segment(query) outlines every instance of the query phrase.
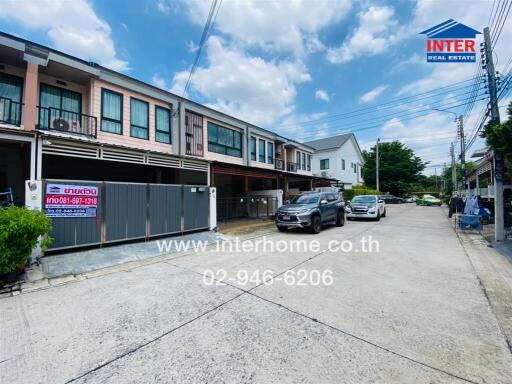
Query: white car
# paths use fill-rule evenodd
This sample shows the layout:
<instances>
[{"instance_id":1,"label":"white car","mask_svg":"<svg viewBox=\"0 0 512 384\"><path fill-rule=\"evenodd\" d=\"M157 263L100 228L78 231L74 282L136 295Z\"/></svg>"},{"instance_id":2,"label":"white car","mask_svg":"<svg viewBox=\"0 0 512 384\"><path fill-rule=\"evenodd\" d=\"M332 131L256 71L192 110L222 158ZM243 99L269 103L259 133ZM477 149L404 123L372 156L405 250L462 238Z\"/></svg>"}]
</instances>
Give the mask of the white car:
<instances>
[{"instance_id":1,"label":"white car","mask_svg":"<svg viewBox=\"0 0 512 384\"><path fill-rule=\"evenodd\" d=\"M379 197L374 195L360 195L354 197L351 201L347 202L346 209L346 217L350 220L354 218L368 218L373 219L378 221L382 217L386 217L386 206L384 201L379 199Z\"/></svg>"}]
</instances>

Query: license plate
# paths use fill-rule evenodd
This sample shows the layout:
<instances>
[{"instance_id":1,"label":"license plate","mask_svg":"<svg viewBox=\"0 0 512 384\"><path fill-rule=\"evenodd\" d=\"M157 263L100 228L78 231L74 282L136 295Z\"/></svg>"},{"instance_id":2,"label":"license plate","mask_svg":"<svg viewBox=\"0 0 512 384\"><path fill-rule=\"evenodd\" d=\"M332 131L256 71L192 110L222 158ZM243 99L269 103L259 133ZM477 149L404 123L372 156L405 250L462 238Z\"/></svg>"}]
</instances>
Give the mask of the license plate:
<instances>
[{"instance_id":1,"label":"license plate","mask_svg":"<svg viewBox=\"0 0 512 384\"><path fill-rule=\"evenodd\" d=\"M283 220L290 220L290 216L288 215L283 215Z\"/></svg>"}]
</instances>

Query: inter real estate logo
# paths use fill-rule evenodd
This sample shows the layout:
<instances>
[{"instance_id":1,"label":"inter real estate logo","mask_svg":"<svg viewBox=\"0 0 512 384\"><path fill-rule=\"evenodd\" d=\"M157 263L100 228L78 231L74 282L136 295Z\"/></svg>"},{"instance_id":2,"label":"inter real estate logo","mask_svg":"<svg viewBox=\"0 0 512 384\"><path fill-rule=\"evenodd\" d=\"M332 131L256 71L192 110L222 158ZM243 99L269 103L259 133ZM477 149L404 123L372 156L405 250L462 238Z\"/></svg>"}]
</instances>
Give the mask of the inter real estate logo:
<instances>
[{"instance_id":1,"label":"inter real estate logo","mask_svg":"<svg viewBox=\"0 0 512 384\"><path fill-rule=\"evenodd\" d=\"M458 22L452 19L451 19L419 33L427 35L427 62L476 62L475 41L476 35L481 33L476 30Z\"/></svg>"}]
</instances>

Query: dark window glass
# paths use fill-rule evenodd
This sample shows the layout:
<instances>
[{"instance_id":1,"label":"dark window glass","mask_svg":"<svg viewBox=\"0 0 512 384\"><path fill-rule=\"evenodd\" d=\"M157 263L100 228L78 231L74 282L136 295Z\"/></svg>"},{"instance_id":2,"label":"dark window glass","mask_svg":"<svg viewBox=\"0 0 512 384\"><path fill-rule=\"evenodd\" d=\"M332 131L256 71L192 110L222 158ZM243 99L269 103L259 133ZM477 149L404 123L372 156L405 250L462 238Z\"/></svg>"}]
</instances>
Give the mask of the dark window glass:
<instances>
[{"instance_id":1,"label":"dark window glass","mask_svg":"<svg viewBox=\"0 0 512 384\"><path fill-rule=\"evenodd\" d=\"M267 161L269 164L273 164L274 162L274 143L270 142L268 142L267 145Z\"/></svg>"},{"instance_id":2,"label":"dark window glass","mask_svg":"<svg viewBox=\"0 0 512 384\"><path fill-rule=\"evenodd\" d=\"M311 155L308 154L307 157L307 170L310 171L311 171Z\"/></svg>"},{"instance_id":3,"label":"dark window glass","mask_svg":"<svg viewBox=\"0 0 512 384\"><path fill-rule=\"evenodd\" d=\"M133 137L144 139L149 139L149 103L133 98L131 98L130 113L131 118L130 135Z\"/></svg>"},{"instance_id":4,"label":"dark window glass","mask_svg":"<svg viewBox=\"0 0 512 384\"><path fill-rule=\"evenodd\" d=\"M102 89L101 112L101 130L107 132L119 134L122 134L122 111L123 97L121 94L106 89Z\"/></svg>"},{"instance_id":5,"label":"dark window glass","mask_svg":"<svg viewBox=\"0 0 512 384\"><path fill-rule=\"evenodd\" d=\"M242 133L219 125L208 121L208 151L235 157L242 157Z\"/></svg>"},{"instance_id":6,"label":"dark window glass","mask_svg":"<svg viewBox=\"0 0 512 384\"><path fill-rule=\"evenodd\" d=\"M259 162L265 163L265 140L259 139Z\"/></svg>"},{"instance_id":7,"label":"dark window glass","mask_svg":"<svg viewBox=\"0 0 512 384\"><path fill-rule=\"evenodd\" d=\"M155 140L162 143L171 144L171 113L169 109L157 106L155 108Z\"/></svg>"},{"instance_id":8,"label":"dark window glass","mask_svg":"<svg viewBox=\"0 0 512 384\"><path fill-rule=\"evenodd\" d=\"M251 137L251 159L252 161L256 161L256 139L255 137Z\"/></svg>"},{"instance_id":9,"label":"dark window glass","mask_svg":"<svg viewBox=\"0 0 512 384\"><path fill-rule=\"evenodd\" d=\"M329 169L329 159L324 159L320 160L320 169L323 170Z\"/></svg>"}]
</instances>

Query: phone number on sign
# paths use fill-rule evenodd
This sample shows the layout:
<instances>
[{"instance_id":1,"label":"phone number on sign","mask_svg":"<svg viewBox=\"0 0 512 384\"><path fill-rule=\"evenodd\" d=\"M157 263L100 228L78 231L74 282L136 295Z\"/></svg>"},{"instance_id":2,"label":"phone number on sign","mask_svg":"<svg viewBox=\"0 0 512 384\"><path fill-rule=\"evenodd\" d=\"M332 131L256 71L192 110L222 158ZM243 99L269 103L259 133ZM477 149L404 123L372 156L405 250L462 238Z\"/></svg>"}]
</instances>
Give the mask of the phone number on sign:
<instances>
[{"instance_id":1,"label":"phone number on sign","mask_svg":"<svg viewBox=\"0 0 512 384\"><path fill-rule=\"evenodd\" d=\"M205 270L203 274L203 283L206 285L222 285L231 284L246 285L250 284L261 285L270 285L276 282L283 282L287 285L305 286L310 285L315 286L322 285L329 286L334 282L332 270L323 270L325 271L300 269L298 270L289 270L281 274L275 275L273 271L269 270L260 271L256 270L251 272L246 270L238 270L235 276L228 276L227 270L220 269L216 271Z\"/></svg>"}]
</instances>

